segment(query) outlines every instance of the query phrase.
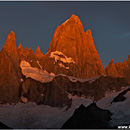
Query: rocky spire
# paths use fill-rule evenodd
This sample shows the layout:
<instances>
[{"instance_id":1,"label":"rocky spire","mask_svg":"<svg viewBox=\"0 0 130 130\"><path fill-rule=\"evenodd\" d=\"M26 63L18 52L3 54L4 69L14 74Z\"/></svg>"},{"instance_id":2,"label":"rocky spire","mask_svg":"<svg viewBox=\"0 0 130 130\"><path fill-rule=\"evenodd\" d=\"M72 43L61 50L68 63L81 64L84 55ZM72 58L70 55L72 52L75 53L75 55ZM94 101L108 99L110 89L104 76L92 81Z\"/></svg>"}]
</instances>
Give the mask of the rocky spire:
<instances>
[{"instance_id":1,"label":"rocky spire","mask_svg":"<svg viewBox=\"0 0 130 130\"><path fill-rule=\"evenodd\" d=\"M4 47L3 45L3 47L6 51L7 52L10 54L14 54L17 55L17 48L16 43L15 34L12 30L10 34L8 34Z\"/></svg>"},{"instance_id":2,"label":"rocky spire","mask_svg":"<svg viewBox=\"0 0 130 130\"><path fill-rule=\"evenodd\" d=\"M35 52L35 54L39 59L43 57L43 53L41 53L41 50L39 46L38 46Z\"/></svg>"},{"instance_id":3,"label":"rocky spire","mask_svg":"<svg viewBox=\"0 0 130 130\"><path fill-rule=\"evenodd\" d=\"M115 66L113 58L110 63L106 66L105 71L106 69L106 74L113 77L119 77L117 66L119 65L116 64Z\"/></svg>"},{"instance_id":4,"label":"rocky spire","mask_svg":"<svg viewBox=\"0 0 130 130\"><path fill-rule=\"evenodd\" d=\"M20 56L23 55L25 55L25 50L21 43L20 43L18 48L18 52Z\"/></svg>"},{"instance_id":5,"label":"rocky spire","mask_svg":"<svg viewBox=\"0 0 130 130\"><path fill-rule=\"evenodd\" d=\"M98 53L95 47L94 43L90 29L85 32L82 24L80 20L77 16L73 14L69 19L59 26L57 28L53 36L48 52L49 53L56 51L60 51L61 52L67 56L72 58L75 62L76 65L78 65L79 71L82 71L82 78L88 78L93 77L104 74L105 73L104 68L101 61Z\"/></svg>"},{"instance_id":6,"label":"rocky spire","mask_svg":"<svg viewBox=\"0 0 130 130\"><path fill-rule=\"evenodd\" d=\"M20 43L18 48L23 48L22 44Z\"/></svg>"},{"instance_id":7,"label":"rocky spire","mask_svg":"<svg viewBox=\"0 0 130 130\"><path fill-rule=\"evenodd\" d=\"M75 54L77 55L82 42L81 39L81 35L84 35L84 30L82 24L80 20L77 16L73 14L69 19L59 26L57 28L55 31L54 36L53 34L52 43L51 41L49 49L48 51L49 53L58 50L56 51L60 51L69 56L74 56Z\"/></svg>"}]
</instances>

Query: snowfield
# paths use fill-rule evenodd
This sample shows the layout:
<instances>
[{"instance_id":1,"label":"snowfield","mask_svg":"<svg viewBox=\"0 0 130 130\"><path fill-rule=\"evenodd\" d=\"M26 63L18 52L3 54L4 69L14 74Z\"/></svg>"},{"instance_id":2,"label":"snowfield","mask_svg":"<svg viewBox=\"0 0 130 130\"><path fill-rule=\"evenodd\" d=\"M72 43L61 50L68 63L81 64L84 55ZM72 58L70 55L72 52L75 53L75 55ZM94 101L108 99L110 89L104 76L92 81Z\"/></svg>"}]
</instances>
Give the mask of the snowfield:
<instances>
[{"instance_id":1,"label":"snowfield","mask_svg":"<svg viewBox=\"0 0 130 130\"><path fill-rule=\"evenodd\" d=\"M0 121L12 128L36 128L34 129L41 128L56 128L61 128L61 127L73 114L76 108L77 108L82 104L86 106L90 105L92 103L92 99L85 99L84 97L80 97L69 95L72 99L72 107L66 111L66 107L62 108L56 108L45 105L38 105L38 106L34 103L33 102L29 102L25 104L24 103L20 103L15 105L0 105ZM115 97L120 93L118 92L114 92L110 94L109 94L104 98L103 98L97 102L97 106L103 109L107 109L111 111L113 114L111 122L110 120L110 125L113 126L115 126L123 124L130 124L130 108L129 110L130 102L130 92L128 92L125 96L127 99L125 101L121 102L111 103L114 98Z\"/></svg>"},{"instance_id":2,"label":"snowfield","mask_svg":"<svg viewBox=\"0 0 130 130\"><path fill-rule=\"evenodd\" d=\"M52 73L48 73L47 71L45 71L40 67L42 69L39 69L35 67L31 67L31 66L28 62L24 61L21 61L20 66L22 70L23 75L25 75L27 79L29 77L36 80L44 83L52 81L55 76L56 75ZM37 62L39 66L40 66L39 62Z\"/></svg>"},{"instance_id":3,"label":"snowfield","mask_svg":"<svg viewBox=\"0 0 130 130\"><path fill-rule=\"evenodd\" d=\"M0 121L12 128L29 128L36 128L34 129L41 128L61 128L64 123L73 115L75 109L79 107L81 103L82 105L83 103L86 107L87 106L92 103L92 100L90 99L79 98L75 96L76 97L72 97L73 99L72 107L66 111L66 107L62 108L56 108L45 105L40 105L38 107L35 103L31 102L29 102L25 104L21 103L14 105L0 105Z\"/></svg>"},{"instance_id":4,"label":"snowfield","mask_svg":"<svg viewBox=\"0 0 130 130\"><path fill-rule=\"evenodd\" d=\"M110 125L113 126L121 125L126 124L130 124L130 108L129 110L130 104L130 92L127 92L125 96L126 98L126 100L122 102L115 102L114 104L114 101L111 105L112 100L122 91L118 92L119 93L115 92L111 94L107 95L108 96L102 99L97 102L97 106L98 106L103 109L107 109L111 111L113 113L112 118L111 122L110 120Z\"/></svg>"}]
</instances>

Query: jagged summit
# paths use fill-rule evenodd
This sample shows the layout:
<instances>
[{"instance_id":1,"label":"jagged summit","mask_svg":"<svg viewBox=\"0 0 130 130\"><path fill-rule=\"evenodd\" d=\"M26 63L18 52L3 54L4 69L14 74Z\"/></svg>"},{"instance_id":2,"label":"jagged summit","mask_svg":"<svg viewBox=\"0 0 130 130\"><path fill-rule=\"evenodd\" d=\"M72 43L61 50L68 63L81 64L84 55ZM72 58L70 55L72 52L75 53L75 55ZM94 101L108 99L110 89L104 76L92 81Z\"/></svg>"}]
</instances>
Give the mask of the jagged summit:
<instances>
[{"instance_id":1,"label":"jagged summit","mask_svg":"<svg viewBox=\"0 0 130 130\"><path fill-rule=\"evenodd\" d=\"M81 23L81 21L78 16L77 16L74 14L73 13L69 19L71 21L73 21Z\"/></svg>"},{"instance_id":2,"label":"jagged summit","mask_svg":"<svg viewBox=\"0 0 130 130\"><path fill-rule=\"evenodd\" d=\"M77 19L78 19L80 18L76 15L74 14L72 14L70 18Z\"/></svg>"},{"instance_id":3,"label":"jagged summit","mask_svg":"<svg viewBox=\"0 0 130 130\"><path fill-rule=\"evenodd\" d=\"M41 50L39 46L38 46L35 52L35 54L38 58L42 58L43 57L43 53L41 53Z\"/></svg>"},{"instance_id":4,"label":"jagged summit","mask_svg":"<svg viewBox=\"0 0 130 130\"><path fill-rule=\"evenodd\" d=\"M61 52L67 56L67 57L71 57L75 62L76 66L77 64L79 69L80 67L80 71L82 71L82 78L86 78L95 77L95 76L104 74L104 68L101 61L98 53L95 47L92 35L90 29L85 32L82 24L80 20L77 16L73 14L69 19L59 26L56 29L51 42L50 45L48 52L49 54L52 52L57 51Z\"/></svg>"},{"instance_id":5,"label":"jagged summit","mask_svg":"<svg viewBox=\"0 0 130 130\"><path fill-rule=\"evenodd\" d=\"M20 42L19 47L23 47L21 43Z\"/></svg>"},{"instance_id":6,"label":"jagged summit","mask_svg":"<svg viewBox=\"0 0 130 130\"><path fill-rule=\"evenodd\" d=\"M79 18L79 17L74 14L72 14L70 18L65 21L62 25L65 25L66 23L73 22L74 25L74 23L78 24L76 23L82 24Z\"/></svg>"},{"instance_id":7,"label":"jagged summit","mask_svg":"<svg viewBox=\"0 0 130 130\"><path fill-rule=\"evenodd\" d=\"M20 43L18 48L22 48L21 47L23 48L22 44Z\"/></svg>"},{"instance_id":8,"label":"jagged summit","mask_svg":"<svg viewBox=\"0 0 130 130\"><path fill-rule=\"evenodd\" d=\"M114 59L113 60L112 58L111 63L114 63Z\"/></svg>"},{"instance_id":9,"label":"jagged summit","mask_svg":"<svg viewBox=\"0 0 130 130\"><path fill-rule=\"evenodd\" d=\"M8 34L4 47L7 52L11 54L16 54L17 52L17 48L16 43L15 34L12 30L10 33L11 34Z\"/></svg>"},{"instance_id":10,"label":"jagged summit","mask_svg":"<svg viewBox=\"0 0 130 130\"><path fill-rule=\"evenodd\" d=\"M41 51L41 50L39 46L38 46L35 52L36 53L42 52Z\"/></svg>"},{"instance_id":11,"label":"jagged summit","mask_svg":"<svg viewBox=\"0 0 130 130\"><path fill-rule=\"evenodd\" d=\"M52 41L50 44L49 50L48 51L49 53L58 50L56 51L60 51L69 56L75 55L74 56L79 54L80 50L81 50L84 43L83 39L85 34L82 24L80 20L77 16L73 14L68 20L63 23L64 25L63 27L62 25L57 27L53 36ZM69 48L72 49L72 53L69 49Z\"/></svg>"}]
</instances>

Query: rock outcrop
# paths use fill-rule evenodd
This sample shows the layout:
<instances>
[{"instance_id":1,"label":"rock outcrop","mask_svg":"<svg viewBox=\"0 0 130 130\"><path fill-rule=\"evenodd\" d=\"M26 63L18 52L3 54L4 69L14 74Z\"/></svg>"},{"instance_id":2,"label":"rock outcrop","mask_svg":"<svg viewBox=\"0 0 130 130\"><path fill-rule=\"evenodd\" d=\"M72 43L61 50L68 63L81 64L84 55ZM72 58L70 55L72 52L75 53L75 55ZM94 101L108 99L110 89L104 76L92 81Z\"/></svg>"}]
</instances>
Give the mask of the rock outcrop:
<instances>
[{"instance_id":1,"label":"rock outcrop","mask_svg":"<svg viewBox=\"0 0 130 130\"><path fill-rule=\"evenodd\" d=\"M112 113L108 110L104 110L98 107L97 106L95 103L90 104L88 107L86 107L83 105L82 105L78 108L77 108L72 116L73 117L71 117L63 124L62 129L104 129L102 128L107 129L112 127L109 126L109 122L111 119Z\"/></svg>"},{"instance_id":2,"label":"rock outcrop","mask_svg":"<svg viewBox=\"0 0 130 130\"><path fill-rule=\"evenodd\" d=\"M67 106L69 109L71 106L72 100L68 98L68 95L66 91L60 87L60 85L54 80L51 82L46 83L42 83L38 81L34 80L30 78L26 78L28 79L25 79L25 81L22 85L22 91L21 96L25 97L29 100L27 101L32 101L37 103L38 105L41 104L49 105L53 107L62 107Z\"/></svg>"}]
</instances>

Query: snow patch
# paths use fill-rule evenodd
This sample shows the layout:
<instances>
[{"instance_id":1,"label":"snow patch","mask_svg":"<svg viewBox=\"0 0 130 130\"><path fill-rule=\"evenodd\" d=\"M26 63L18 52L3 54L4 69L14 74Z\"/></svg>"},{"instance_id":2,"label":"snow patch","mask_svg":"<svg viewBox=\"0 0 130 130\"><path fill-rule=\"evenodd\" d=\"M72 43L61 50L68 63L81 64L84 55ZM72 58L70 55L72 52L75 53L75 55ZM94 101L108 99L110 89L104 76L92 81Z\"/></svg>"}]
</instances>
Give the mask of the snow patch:
<instances>
[{"instance_id":1,"label":"snow patch","mask_svg":"<svg viewBox=\"0 0 130 130\"><path fill-rule=\"evenodd\" d=\"M70 57L68 57L61 52L57 51L53 52L51 52L50 57L55 59L55 62L59 61L58 60L63 62L66 63L75 63L75 61ZM62 57L60 57L61 54Z\"/></svg>"},{"instance_id":2,"label":"snow patch","mask_svg":"<svg viewBox=\"0 0 130 130\"><path fill-rule=\"evenodd\" d=\"M29 77L33 79L44 83L52 81L55 76L55 74L51 73L50 74L46 71L41 69L39 69L35 67L31 67L31 66L28 62L24 61L21 61L20 66L22 70L23 75L25 75L27 79Z\"/></svg>"},{"instance_id":3,"label":"snow patch","mask_svg":"<svg viewBox=\"0 0 130 130\"><path fill-rule=\"evenodd\" d=\"M23 79L21 77L20 81L23 82Z\"/></svg>"},{"instance_id":4,"label":"snow patch","mask_svg":"<svg viewBox=\"0 0 130 130\"><path fill-rule=\"evenodd\" d=\"M130 91L129 91L125 94L126 100L125 100L122 102L115 102L111 103L116 96L121 92L124 91L122 90L119 92L115 92L108 95L97 102L97 104L100 108L105 109L107 109L112 112L113 116L112 114L112 120L110 121L110 125L113 126L121 125L126 124L130 124L130 108L129 110L130 102Z\"/></svg>"},{"instance_id":5,"label":"snow patch","mask_svg":"<svg viewBox=\"0 0 130 130\"><path fill-rule=\"evenodd\" d=\"M70 19L68 19L61 25L65 25L68 21Z\"/></svg>"},{"instance_id":6,"label":"snow patch","mask_svg":"<svg viewBox=\"0 0 130 130\"><path fill-rule=\"evenodd\" d=\"M69 69L69 67L65 67L62 63L59 63L59 66L62 68Z\"/></svg>"},{"instance_id":7,"label":"snow patch","mask_svg":"<svg viewBox=\"0 0 130 130\"><path fill-rule=\"evenodd\" d=\"M42 67L39 62L38 60L37 63L39 66L41 70L42 68Z\"/></svg>"}]
</instances>

